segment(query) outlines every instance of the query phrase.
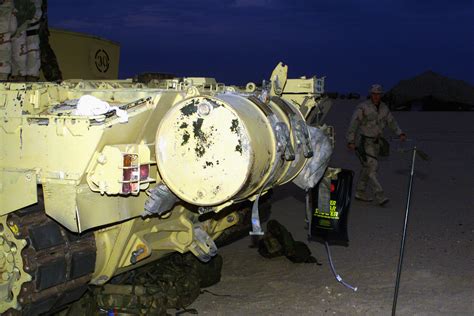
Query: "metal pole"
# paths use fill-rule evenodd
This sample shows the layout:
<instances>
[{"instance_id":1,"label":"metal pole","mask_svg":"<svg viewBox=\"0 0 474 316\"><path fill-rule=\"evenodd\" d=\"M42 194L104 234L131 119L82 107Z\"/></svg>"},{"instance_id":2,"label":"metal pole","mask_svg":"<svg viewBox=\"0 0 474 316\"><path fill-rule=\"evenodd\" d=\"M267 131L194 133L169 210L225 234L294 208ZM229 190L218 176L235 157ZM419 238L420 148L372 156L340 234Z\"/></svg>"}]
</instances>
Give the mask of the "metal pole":
<instances>
[{"instance_id":1,"label":"metal pole","mask_svg":"<svg viewBox=\"0 0 474 316\"><path fill-rule=\"evenodd\" d=\"M415 159L417 150L416 145L413 149L412 161L411 165L411 169L409 181L408 193L407 198L406 207L402 237L400 250L399 257L398 267L397 272L395 289L393 302L392 309L392 316L395 316L399 287L403 261L405 241L406 240L407 226L408 219L410 206L412 189L414 172L415 163Z\"/></svg>"}]
</instances>

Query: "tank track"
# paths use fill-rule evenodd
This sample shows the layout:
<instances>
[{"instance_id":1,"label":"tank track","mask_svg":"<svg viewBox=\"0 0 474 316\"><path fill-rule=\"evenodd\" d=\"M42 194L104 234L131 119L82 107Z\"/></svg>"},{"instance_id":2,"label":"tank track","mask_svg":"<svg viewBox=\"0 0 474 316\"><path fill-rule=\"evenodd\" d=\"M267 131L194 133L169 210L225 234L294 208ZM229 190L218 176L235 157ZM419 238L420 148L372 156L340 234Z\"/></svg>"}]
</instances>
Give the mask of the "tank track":
<instances>
[{"instance_id":1,"label":"tank track","mask_svg":"<svg viewBox=\"0 0 474 316\"><path fill-rule=\"evenodd\" d=\"M7 219L7 223L17 239L26 240L27 244L22 250L23 270L32 277L31 281L23 283L18 298L18 302L22 310L9 309L5 315L32 315L49 314L59 310L67 304L80 298L86 290L95 267L96 255L95 239L93 233L83 234L73 234L48 217L47 217L40 204L20 210L9 215Z\"/></svg>"}]
</instances>

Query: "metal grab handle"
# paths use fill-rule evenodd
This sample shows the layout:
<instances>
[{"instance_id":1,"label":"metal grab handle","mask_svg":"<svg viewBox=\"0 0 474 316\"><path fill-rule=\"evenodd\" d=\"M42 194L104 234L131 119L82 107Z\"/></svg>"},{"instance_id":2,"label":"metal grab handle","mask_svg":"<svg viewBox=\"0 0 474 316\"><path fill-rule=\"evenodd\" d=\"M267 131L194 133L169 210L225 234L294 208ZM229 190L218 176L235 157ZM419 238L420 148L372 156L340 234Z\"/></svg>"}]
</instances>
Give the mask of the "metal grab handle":
<instances>
[{"instance_id":1,"label":"metal grab handle","mask_svg":"<svg viewBox=\"0 0 474 316\"><path fill-rule=\"evenodd\" d=\"M313 156L313 153L309 137L309 133L305 122L301 120L297 121L297 115L294 109L288 104L283 100L272 96L272 101L288 116L290 124L289 129L295 133L296 142L303 145L303 154L305 158L309 158Z\"/></svg>"},{"instance_id":2,"label":"metal grab handle","mask_svg":"<svg viewBox=\"0 0 474 316\"><path fill-rule=\"evenodd\" d=\"M280 151L283 151L282 155L286 161L291 161L295 160L295 151L291 142L290 136L290 132L286 124L282 122L278 122L275 127L277 135L278 143L278 147Z\"/></svg>"},{"instance_id":3,"label":"metal grab handle","mask_svg":"<svg viewBox=\"0 0 474 316\"><path fill-rule=\"evenodd\" d=\"M296 123L296 133L297 139L303 146L303 154L305 158L310 158L312 157L314 153L311 144L309 134L306 123L301 120Z\"/></svg>"}]
</instances>

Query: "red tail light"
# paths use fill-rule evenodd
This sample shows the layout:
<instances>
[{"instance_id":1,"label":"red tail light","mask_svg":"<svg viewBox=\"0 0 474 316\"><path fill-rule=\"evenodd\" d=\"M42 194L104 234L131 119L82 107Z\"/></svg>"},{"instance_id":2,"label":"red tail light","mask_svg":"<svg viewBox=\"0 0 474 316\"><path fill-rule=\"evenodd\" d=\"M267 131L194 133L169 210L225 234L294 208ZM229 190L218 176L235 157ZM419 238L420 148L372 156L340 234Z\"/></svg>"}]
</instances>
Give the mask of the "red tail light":
<instances>
[{"instance_id":1,"label":"red tail light","mask_svg":"<svg viewBox=\"0 0 474 316\"><path fill-rule=\"evenodd\" d=\"M149 178L150 172L150 163L139 164L139 159L137 154L123 154L123 166L122 189L122 194L137 194L140 190L140 185L143 183L148 183L154 180Z\"/></svg>"},{"instance_id":2,"label":"red tail light","mask_svg":"<svg viewBox=\"0 0 474 316\"><path fill-rule=\"evenodd\" d=\"M138 182L140 174L139 168L137 164L137 155L129 154L123 155L123 177L122 192L126 194L138 192L139 190L139 184Z\"/></svg>"},{"instance_id":3,"label":"red tail light","mask_svg":"<svg viewBox=\"0 0 474 316\"><path fill-rule=\"evenodd\" d=\"M143 181L148 179L149 175L150 166L147 164L140 166L140 181Z\"/></svg>"}]
</instances>

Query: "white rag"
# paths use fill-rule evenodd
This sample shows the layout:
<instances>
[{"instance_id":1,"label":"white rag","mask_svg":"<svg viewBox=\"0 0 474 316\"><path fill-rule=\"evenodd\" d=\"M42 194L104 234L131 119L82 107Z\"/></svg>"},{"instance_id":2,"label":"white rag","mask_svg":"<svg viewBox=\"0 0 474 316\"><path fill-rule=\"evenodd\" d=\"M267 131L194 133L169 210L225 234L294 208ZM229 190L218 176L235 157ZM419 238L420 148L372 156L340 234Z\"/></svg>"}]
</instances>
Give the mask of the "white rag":
<instances>
[{"instance_id":1,"label":"white rag","mask_svg":"<svg viewBox=\"0 0 474 316\"><path fill-rule=\"evenodd\" d=\"M106 102L99 99L91 95L84 95L79 98L77 105L77 108L73 111L73 115L84 116L95 116L104 114L109 112L115 110L116 114L119 118L119 123L124 123L128 122L128 115L127 111L119 109L117 106L111 106Z\"/></svg>"}]
</instances>

